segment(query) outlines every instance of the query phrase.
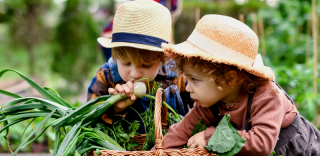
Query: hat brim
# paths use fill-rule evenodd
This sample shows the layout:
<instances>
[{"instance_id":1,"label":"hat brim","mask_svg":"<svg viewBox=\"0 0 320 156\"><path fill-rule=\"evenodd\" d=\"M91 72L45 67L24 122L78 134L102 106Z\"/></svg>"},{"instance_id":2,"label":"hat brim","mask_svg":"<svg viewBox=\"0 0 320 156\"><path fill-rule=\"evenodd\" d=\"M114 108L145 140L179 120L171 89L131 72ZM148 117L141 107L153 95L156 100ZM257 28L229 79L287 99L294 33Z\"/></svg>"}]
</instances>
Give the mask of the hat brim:
<instances>
[{"instance_id":1,"label":"hat brim","mask_svg":"<svg viewBox=\"0 0 320 156\"><path fill-rule=\"evenodd\" d=\"M241 70L245 70L250 73L259 77L262 77L272 81L273 77L273 72L270 67L265 66L261 66L258 68L249 65L242 62L233 61L230 59L220 57L209 53L192 44L191 42L187 41L186 41L176 45L162 43L162 47L165 53L172 53L188 57L198 57L201 59L217 63L222 63L235 66L239 68Z\"/></svg>"},{"instance_id":2,"label":"hat brim","mask_svg":"<svg viewBox=\"0 0 320 156\"><path fill-rule=\"evenodd\" d=\"M123 42L112 42L112 39L103 37L99 37L97 40L100 45L106 48L123 47L131 47L135 48L148 50L152 51L163 52L163 49L158 47L147 45L135 43Z\"/></svg>"}]
</instances>

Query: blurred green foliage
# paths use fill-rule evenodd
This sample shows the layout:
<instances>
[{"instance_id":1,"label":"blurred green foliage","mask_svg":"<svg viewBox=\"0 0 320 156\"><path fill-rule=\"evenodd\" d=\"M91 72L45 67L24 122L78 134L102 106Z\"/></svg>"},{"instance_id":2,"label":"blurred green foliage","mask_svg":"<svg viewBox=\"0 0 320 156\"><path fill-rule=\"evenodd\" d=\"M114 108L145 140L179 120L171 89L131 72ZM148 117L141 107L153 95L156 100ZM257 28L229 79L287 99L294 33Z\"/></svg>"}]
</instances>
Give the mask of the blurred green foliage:
<instances>
[{"instance_id":1,"label":"blurred green foliage","mask_svg":"<svg viewBox=\"0 0 320 156\"><path fill-rule=\"evenodd\" d=\"M29 74L34 75L35 64L36 60L35 51L36 46L47 41L48 37L48 27L45 23L44 15L49 9L51 5L51 0L19 0L11 1L7 0L2 2L2 9L5 10L5 13L0 13L0 21L7 23L9 28L8 34L8 38L11 42L7 42L13 50L15 50L20 47L24 48L28 53L29 58L28 65L30 67Z\"/></svg>"},{"instance_id":2,"label":"blurred green foliage","mask_svg":"<svg viewBox=\"0 0 320 156\"><path fill-rule=\"evenodd\" d=\"M273 9L260 8L258 12L262 15L265 25L266 50L268 62L268 65L271 66L275 73L276 81L287 91L289 95L295 102L300 113L310 121L312 121L315 125L319 127L319 116L320 96L319 92L315 95L314 88L314 72L313 68L314 64L313 51L313 44L318 45L319 38L318 37L317 42L313 43L311 22L311 1L297 0L285 0L280 2L278 7ZM317 57L318 63L317 79L316 80L318 84L317 88L319 91L319 84L320 80L319 73L319 60ZM317 14L319 15L320 12L318 3Z\"/></svg>"},{"instance_id":3,"label":"blurred green foliage","mask_svg":"<svg viewBox=\"0 0 320 156\"><path fill-rule=\"evenodd\" d=\"M60 22L56 29L55 36L53 40L55 44L53 52L53 57L52 70L62 75L69 82L75 82L81 87L83 82L87 79L87 74L92 68L97 59L97 44L96 40L99 35L98 26L88 9L90 2L89 0L68 0L65 4L65 8L61 15Z\"/></svg>"}]
</instances>

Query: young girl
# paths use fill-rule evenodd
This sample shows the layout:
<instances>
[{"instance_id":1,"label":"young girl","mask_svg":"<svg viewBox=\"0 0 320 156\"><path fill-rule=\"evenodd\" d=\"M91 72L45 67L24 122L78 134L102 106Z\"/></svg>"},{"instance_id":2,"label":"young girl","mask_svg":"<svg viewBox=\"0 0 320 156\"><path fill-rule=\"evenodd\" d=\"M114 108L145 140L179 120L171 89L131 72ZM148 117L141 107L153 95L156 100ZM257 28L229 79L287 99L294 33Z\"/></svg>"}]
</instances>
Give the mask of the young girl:
<instances>
[{"instance_id":1,"label":"young girl","mask_svg":"<svg viewBox=\"0 0 320 156\"><path fill-rule=\"evenodd\" d=\"M136 98L133 94L133 81L145 78L151 77L150 81L154 79L154 81L163 83L161 87L165 89L166 100L168 104L180 114L184 115L188 112L187 101L183 102L181 97L190 101L189 94L184 91L186 80L184 76L178 76L173 72L169 70L169 65L165 64L166 59L161 46L163 42L167 43L170 39L172 22L170 13L168 9L162 5L156 2L148 0L138 0L124 3L117 9L113 23L113 35L112 39L102 37L98 38L98 42L103 46L108 48L112 48L112 58L99 68L88 89L88 101L102 95L115 94L119 93L123 95L127 94L129 97L114 104L102 117L104 121L111 124L116 117L120 116L120 118L124 117L130 122L136 120L140 121L139 133L144 134L145 132L142 121L139 115L147 110L149 106L150 99L146 97L140 98ZM143 81L147 84L147 79ZM127 107L131 106L134 110Z\"/></svg>"},{"instance_id":2,"label":"young girl","mask_svg":"<svg viewBox=\"0 0 320 156\"><path fill-rule=\"evenodd\" d=\"M270 155L274 150L277 154L284 155L320 155L320 132L309 122L301 116L299 114L293 102L288 96L273 79L273 72L269 67L264 66L260 55L257 55L258 49L258 38L254 32L243 23L230 17L219 15L205 15L197 24L195 29L186 42L177 45L165 44L161 44L165 52L175 60L176 64L176 70L186 76L188 83L186 87L186 91L190 92L190 96L195 102L194 107L185 117L181 122L171 126L164 138L164 149L180 149L185 143L190 148L203 147L207 145L208 141L222 117L226 114L230 114L231 117L230 122L238 131L241 136L246 139L246 143L237 155ZM206 130L191 136L194 125L202 118L208 126Z\"/></svg>"}]
</instances>

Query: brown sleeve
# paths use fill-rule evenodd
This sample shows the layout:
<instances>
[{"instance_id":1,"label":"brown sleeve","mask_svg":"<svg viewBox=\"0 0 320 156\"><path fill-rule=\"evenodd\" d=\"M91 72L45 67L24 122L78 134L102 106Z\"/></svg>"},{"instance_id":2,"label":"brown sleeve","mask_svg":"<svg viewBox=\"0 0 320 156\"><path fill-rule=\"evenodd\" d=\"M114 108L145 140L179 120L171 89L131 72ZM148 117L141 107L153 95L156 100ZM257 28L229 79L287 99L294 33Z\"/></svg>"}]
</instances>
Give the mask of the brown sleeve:
<instances>
[{"instance_id":1,"label":"brown sleeve","mask_svg":"<svg viewBox=\"0 0 320 156\"><path fill-rule=\"evenodd\" d=\"M202 118L210 127L211 120L213 116L209 108L205 108L200 106L201 105L196 105L184 118L182 121L169 127L169 130L164 137L164 148L167 149L181 149L188 141L194 128L194 125Z\"/></svg>"}]
</instances>

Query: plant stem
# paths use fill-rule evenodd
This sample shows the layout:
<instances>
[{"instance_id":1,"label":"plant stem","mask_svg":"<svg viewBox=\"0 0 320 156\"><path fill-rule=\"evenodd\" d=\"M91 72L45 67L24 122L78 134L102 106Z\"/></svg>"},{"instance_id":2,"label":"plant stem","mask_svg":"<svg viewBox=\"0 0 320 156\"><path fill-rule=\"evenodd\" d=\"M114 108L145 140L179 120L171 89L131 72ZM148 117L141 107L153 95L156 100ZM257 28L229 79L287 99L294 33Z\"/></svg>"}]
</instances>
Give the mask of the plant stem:
<instances>
[{"instance_id":1,"label":"plant stem","mask_svg":"<svg viewBox=\"0 0 320 156\"><path fill-rule=\"evenodd\" d=\"M177 118L178 118L178 119L180 123L181 119L178 115L173 109L170 105L163 101L161 103L167 107L168 109L172 111ZM154 99L155 101L155 97L151 95L145 94L144 97L149 97L150 99Z\"/></svg>"},{"instance_id":2,"label":"plant stem","mask_svg":"<svg viewBox=\"0 0 320 156\"><path fill-rule=\"evenodd\" d=\"M120 96L122 95L119 93L115 95L114 95L107 99L109 100L106 100L110 102L109 103L113 105L114 103L120 100L129 97L125 94L124 96Z\"/></svg>"},{"instance_id":3,"label":"plant stem","mask_svg":"<svg viewBox=\"0 0 320 156\"><path fill-rule=\"evenodd\" d=\"M129 107L136 112L138 114L142 121L144 125L145 133L146 134L147 134L146 125L143 119L137 111L132 107Z\"/></svg>"}]
</instances>

